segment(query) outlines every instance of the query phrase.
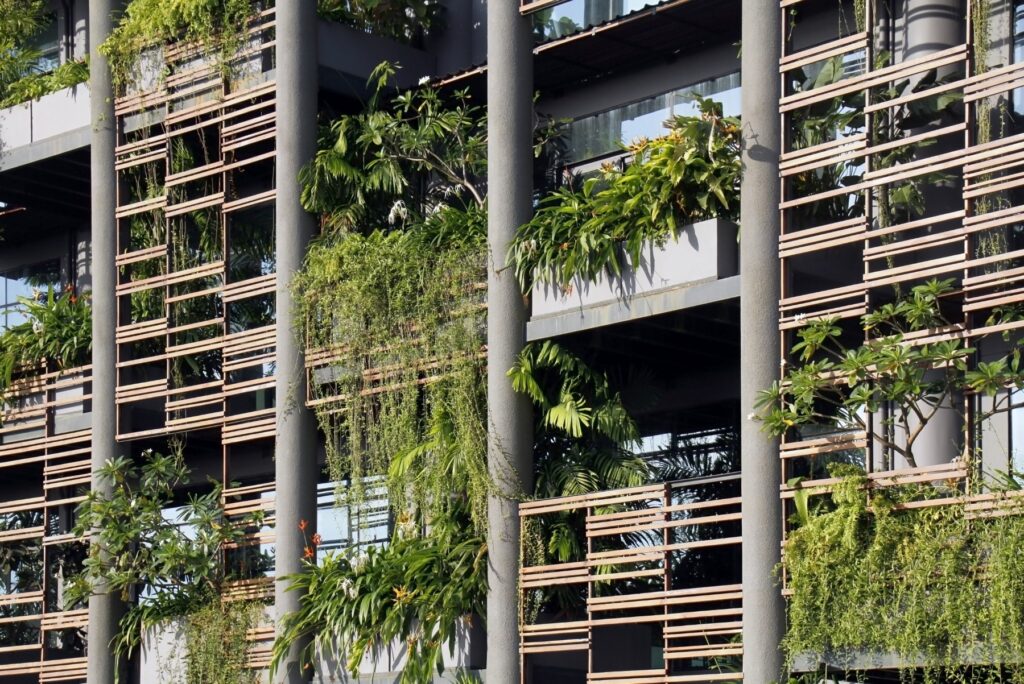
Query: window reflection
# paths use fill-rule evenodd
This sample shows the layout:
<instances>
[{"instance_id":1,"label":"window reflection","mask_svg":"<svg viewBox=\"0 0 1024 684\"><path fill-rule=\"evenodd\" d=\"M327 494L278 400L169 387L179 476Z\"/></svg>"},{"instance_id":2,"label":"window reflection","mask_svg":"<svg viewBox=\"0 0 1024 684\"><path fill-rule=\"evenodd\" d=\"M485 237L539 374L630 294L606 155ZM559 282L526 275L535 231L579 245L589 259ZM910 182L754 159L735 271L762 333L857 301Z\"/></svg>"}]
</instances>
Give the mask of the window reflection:
<instances>
[{"instance_id":1,"label":"window reflection","mask_svg":"<svg viewBox=\"0 0 1024 684\"><path fill-rule=\"evenodd\" d=\"M16 268L0 273L0 331L25 321L24 317L18 310L19 298L30 299L34 296L44 296L50 287L60 289L61 283L59 258Z\"/></svg>"},{"instance_id":2,"label":"window reflection","mask_svg":"<svg viewBox=\"0 0 1024 684\"><path fill-rule=\"evenodd\" d=\"M532 15L535 41L539 43L563 37L623 16L646 7L660 4L661 0L572 0L561 5L536 12Z\"/></svg>"},{"instance_id":3,"label":"window reflection","mask_svg":"<svg viewBox=\"0 0 1024 684\"><path fill-rule=\"evenodd\" d=\"M725 116L738 116L740 112L740 73L734 73L703 81L603 112L575 120L569 124L566 133L569 164L575 164L621 152L624 145L641 138L656 138L667 134L666 123L675 116L691 116L699 113L695 97L710 97L721 103Z\"/></svg>"}]
</instances>

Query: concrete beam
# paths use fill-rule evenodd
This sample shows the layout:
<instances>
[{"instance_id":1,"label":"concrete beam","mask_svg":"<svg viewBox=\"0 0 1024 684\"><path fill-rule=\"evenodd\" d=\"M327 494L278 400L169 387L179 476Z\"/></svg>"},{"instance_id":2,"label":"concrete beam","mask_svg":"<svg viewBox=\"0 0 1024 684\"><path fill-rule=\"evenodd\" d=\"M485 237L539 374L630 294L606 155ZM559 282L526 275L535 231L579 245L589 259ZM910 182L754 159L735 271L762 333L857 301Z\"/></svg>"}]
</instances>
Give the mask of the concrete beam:
<instances>
[{"instance_id":1,"label":"concrete beam","mask_svg":"<svg viewBox=\"0 0 1024 684\"><path fill-rule=\"evenodd\" d=\"M779 218L779 159L781 140L779 109L780 87L778 68L781 29L779 8L773 0L742 0L742 63L743 177L741 187L741 234L740 243L741 305L740 321L741 415L752 413L758 393L778 378L780 353L778 322L778 302L780 294L780 270L778 254ZM743 504L742 538L743 636L743 673L746 684L766 684L780 680L783 660L779 645L784 633L784 601L772 571L780 559L782 505L778 494L781 477L777 441L766 438L757 422L743 419L741 431L742 500Z\"/></svg>"},{"instance_id":2,"label":"concrete beam","mask_svg":"<svg viewBox=\"0 0 1024 684\"><path fill-rule=\"evenodd\" d=\"M566 313L532 318L527 325L527 340L534 341L656 316L714 303L736 299L740 296L740 275L693 285L684 285L631 298L627 301L617 300L612 303L578 308Z\"/></svg>"},{"instance_id":3,"label":"concrete beam","mask_svg":"<svg viewBox=\"0 0 1024 684\"><path fill-rule=\"evenodd\" d=\"M113 489L112 481L97 474L107 461L117 456L115 391L116 381L117 270L115 262L117 247L115 147L116 139L112 79L106 58L97 49L111 32L119 4L114 0L93 0L89 3L90 99L92 129L90 154L91 158L92 284L93 332L92 425L91 486L93 492L109 496ZM123 606L116 593L106 592L101 585L89 601L87 683L92 684L110 684L116 680L117 669L111 646L117 634ZM90 537L97 541L99 531L94 529Z\"/></svg>"},{"instance_id":4,"label":"concrete beam","mask_svg":"<svg viewBox=\"0 0 1024 684\"><path fill-rule=\"evenodd\" d=\"M301 207L298 175L302 166L312 159L316 151L318 80L317 60L318 30L315 0L290 0L277 5L277 44L282 47L277 53L277 179L276 224L277 282L276 382L277 434L275 449L276 503L276 574L279 579L302 571L303 548L306 541L298 526L302 519L310 523L305 535L311 536L315 532L316 512L316 488L318 477L316 427L312 414L304 405L306 390L303 346L296 333L297 323L290 288L294 274L301 268L308 243L316 231L316 220ZM276 683L295 684L309 680L312 672L301 667L299 654L304 644L296 644L276 674ZM278 618L299 608L301 593L287 590L288 582L277 581L275 585L275 607Z\"/></svg>"},{"instance_id":5,"label":"concrete beam","mask_svg":"<svg viewBox=\"0 0 1024 684\"><path fill-rule=\"evenodd\" d=\"M487 681L502 684L520 682L518 593L519 529L517 496L532 491L532 422L527 398L514 392L506 373L525 343L527 310L513 270L504 268L508 247L520 225L528 221L532 213L533 54L529 19L521 16L517 0L503 0L487 4L488 63L487 80L488 103L488 251L488 459L490 475L498 490L490 496L488 511L489 588L487 604L488 651L487 658Z\"/></svg>"}]
</instances>

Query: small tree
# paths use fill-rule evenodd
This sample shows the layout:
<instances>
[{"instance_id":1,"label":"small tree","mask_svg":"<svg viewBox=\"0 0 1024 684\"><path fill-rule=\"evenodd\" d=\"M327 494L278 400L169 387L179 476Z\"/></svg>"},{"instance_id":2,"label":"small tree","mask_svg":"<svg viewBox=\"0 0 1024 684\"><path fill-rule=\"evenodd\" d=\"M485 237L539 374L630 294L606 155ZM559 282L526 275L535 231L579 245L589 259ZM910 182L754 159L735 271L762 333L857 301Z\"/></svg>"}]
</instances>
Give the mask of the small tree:
<instances>
[{"instance_id":1,"label":"small tree","mask_svg":"<svg viewBox=\"0 0 1024 684\"><path fill-rule=\"evenodd\" d=\"M956 401L966 394L984 394L993 400L973 415L975 426L1010 407L1008 388L1024 388L1024 370L1021 366L1021 342L1014 342L1005 356L989 362L976 360L976 349L960 339L929 341L922 333L952 325L942 311L942 299L953 292L952 280L933 280L913 288L909 294L862 317L863 328L870 339L854 347L845 343L837 319L825 317L811 320L797 332L798 342L790 349L796 361L788 366L782 380L761 393L757 406L766 431L776 437L809 425L824 425L840 430L862 430L878 443L904 459L910 467L917 467L915 444L930 421L943 409L961 410ZM884 405L892 409L882 417L877 417ZM1013 312L997 312L996 316L1012 316Z\"/></svg>"},{"instance_id":2,"label":"small tree","mask_svg":"<svg viewBox=\"0 0 1024 684\"><path fill-rule=\"evenodd\" d=\"M177 492L189 482L189 472L179 450L166 456L148 449L139 465L124 456L109 460L97 474L114 485L109 496L93 490L79 508L75 533L82 538L96 529L82 573L68 591L68 603L76 604L101 588L133 603L120 621L120 632L110 646L118 659L130 657L141 642L144 630L185 617L185 679L191 684L208 681L209 672L217 670L220 683L247 684L255 680L254 672L245 668L245 630L256 626L259 610L254 604L221 604L223 584L235 576L223 560L227 549L243 541L247 526L259 524L259 515L240 521L226 520L220 501L222 489L215 483L207 494L189 496L176 518L170 516ZM264 567L254 567L246 575L261 572ZM210 629L210 624L220 624L219 634Z\"/></svg>"}]
</instances>

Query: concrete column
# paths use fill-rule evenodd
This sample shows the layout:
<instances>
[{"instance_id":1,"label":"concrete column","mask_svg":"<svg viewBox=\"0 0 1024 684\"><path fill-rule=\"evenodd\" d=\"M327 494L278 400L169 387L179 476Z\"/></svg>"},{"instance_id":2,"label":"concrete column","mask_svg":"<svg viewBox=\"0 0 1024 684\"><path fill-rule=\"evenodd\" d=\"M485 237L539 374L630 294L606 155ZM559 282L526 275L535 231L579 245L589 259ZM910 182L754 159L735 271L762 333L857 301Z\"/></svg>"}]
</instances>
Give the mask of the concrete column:
<instances>
[{"instance_id":1,"label":"concrete column","mask_svg":"<svg viewBox=\"0 0 1024 684\"><path fill-rule=\"evenodd\" d=\"M89 4L90 99L92 128L90 149L92 261L91 265L93 346L91 487L95 493L110 496L113 482L96 474L107 460L117 456L115 387L116 383L116 351L117 299L115 294L117 278L115 261L117 245L115 149L116 141L112 80L107 61L98 51L98 47L110 33L114 25L114 13L119 4L114 0L92 0ZM117 634L123 606L116 593L106 593L101 585L89 601L87 680L89 684L110 684L115 681L116 664L110 646ZM91 539L98 540L98 530L93 530Z\"/></svg>"},{"instance_id":2,"label":"concrete column","mask_svg":"<svg viewBox=\"0 0 1024 684\"><path fill-rule=\"evenodd\" d=\"M316 219L301 208L298 175L300 168L314 157L316 148L318 76L316 0L291 0L277 3L277 97L277 161L276 243L277 265L277 357L276 380L277 432L275 451L276 489L276 574L279 579L301 571L305 538L299 528L300 521L307 520L306 538L314 534L316 518L316 486L318 477L316 427L312 414L304 405L306 390L303 346L297 338L293 304L289 288L294 275L301 267L307 246L316 231ZM297 645L277 673L277 682L291 684L307 681L311 673L300 668L299 653L302 645ZM288 582L275 583L275 604L278 617L298 609L301 597L298 592L286 592Z\"/></svg>"},{"instance_id":3,"label":"concrete column","mask_svg":"<svg viewBox=\"0 0 1024 684\"><path fill-rule=\"evenodd\" d=\"M530 219L532 211L532 166L533 94L532 43L529 21L519 14L519 0L492 0L487 6L488 65L487 80L488 104L488 240L489 252L488 287L488 470L499 492L491 496L488 510L489 588L487 607L488 650L487 661L487 681L496 684L519 683L518 626L518 600L519 528L517 494L532 492L532 421L527 398L514 392L506 373L524 345L527 314L523 298L512 270L504 268L508 246L519 226Z\"/></svg>"},{"instance_id":4,"label":"concrete column","mask_svg":"<svg viewBox=\"0 0 1024 684\"><path fill-rule=\"evenodd\" d=\"M963 41L962 35L965 11L961 0L906 0L904 7L905 39L903 59L908 60L917 58L958 45ZM946 72L954 68L950 67Z\"/></svg>"},{"instance_id":5,"label":"concrete column","mask_svg":"<svg viewBox=\"0 0 1024 684\"><path fill-rule=\"evenodd\" d=\"M740 250L741 295L740 398L743 417L753 412L757 394L779 377L779 355L778 304L780 293L780 271L778 255L780 119L778 107L780 80L777 67L780 56L780 12L774 0L742 0L742 67L743 175L741 190L741 227ZM779 493L781 475L777 441L768 439L757 422L743 419L741 433L742 500L743 504L742 538L743 638L743 671L745 684L766 684L780 680L783 659L778 645L784 633L784 602L772 571L780 559L782 509Z\"/></svg>"}]
</instances>

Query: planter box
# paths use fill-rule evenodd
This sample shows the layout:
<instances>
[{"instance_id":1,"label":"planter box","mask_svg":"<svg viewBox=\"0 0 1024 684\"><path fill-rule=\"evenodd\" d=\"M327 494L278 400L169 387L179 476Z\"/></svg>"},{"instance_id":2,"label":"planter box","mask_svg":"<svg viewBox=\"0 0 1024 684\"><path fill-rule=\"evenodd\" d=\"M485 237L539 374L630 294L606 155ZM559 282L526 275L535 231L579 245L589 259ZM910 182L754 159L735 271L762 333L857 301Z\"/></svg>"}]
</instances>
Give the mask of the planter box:
<instances>
[{"instance_id":1,"label":"planter box","mask_svg":"<svg viewBox=\"0 0 1024 684\"><path fill-rule=\"evenodd\" d=\"M344 669L344 664L332 659L321 659L313 684L361 684L365 682L375 682L381 684L397 684L406 662L406 644L402 640L383 647L377 652L377 662L367 655L360 666L360 677L354 678ZM483 667L486 656L486 632L481 618L475 615L469 625L460 622L456 627L455 652L449 651L447 644L442 646L444 673L434 678L434 682L453 682L458 669L478 671Z\"/></svg>"},{"instance_id":2,"label":"planter box","mask_svg":"<svg viewBox=\"0 0 1024 684\"><path fill-rule=\"evenodd\" d=\"M738 273L737 225L717 218L683 227L675 239L671 239L660 247L652 243L644 247L638 264L627 264L620 277L604 273L593 281L574 280L568 292L549 284L534 287L532 299L532 314L534 318L565 313L574 309L603 305L669 289L684 287L733 276Z\"/></svg>"},{"instance_id":3,"label":"planter box","mask_svg":"<svg viewBox=\"0 0 1024 684\"><path fill-rule=\"evenodd\" d=\"M90 127L90 98L86 83L43 96L38 100L17 105L0 111L0 135L4 152L77 130Z\"/></svg>"}]
</instances>

